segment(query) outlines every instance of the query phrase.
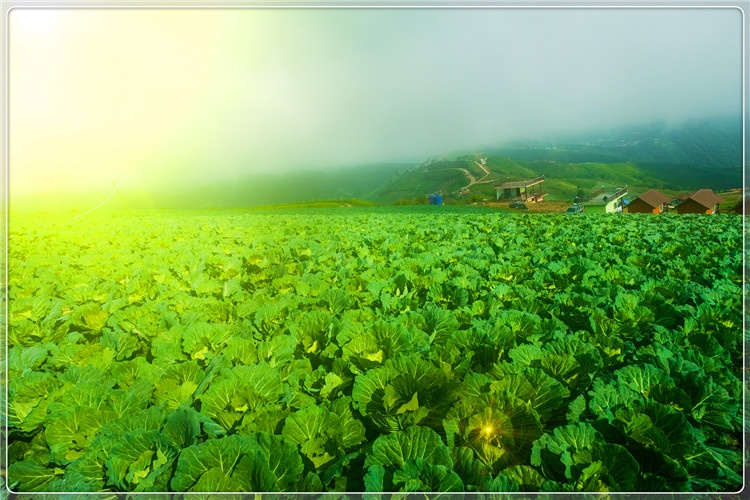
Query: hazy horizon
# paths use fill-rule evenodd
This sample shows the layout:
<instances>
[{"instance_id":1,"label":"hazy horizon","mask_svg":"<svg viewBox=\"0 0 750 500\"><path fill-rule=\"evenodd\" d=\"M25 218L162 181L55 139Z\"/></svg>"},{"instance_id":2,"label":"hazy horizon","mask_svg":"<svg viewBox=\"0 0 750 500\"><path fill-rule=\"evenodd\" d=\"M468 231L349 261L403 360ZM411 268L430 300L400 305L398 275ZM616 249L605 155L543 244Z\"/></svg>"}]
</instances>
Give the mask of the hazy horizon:
<instances>
[{"instance_id":1,"label":"hazy horizon","mask_svg":"<svg viewBox=\"0 0 750 500\"><path fill-rule=\"evenodd\" d=\"M676 124L709 116L738 115L742 110L742 28L740 10L724 8L698 9L521 9L43 9L15 8L10 13L9 79L10 197L43 192L110 191L114 179L122 188L148 190L168 184L197 184L211 180L230 180L254 172L277 172L387 162L420 162L439 153L653 122Z\"/></svg>"}]
</instances>

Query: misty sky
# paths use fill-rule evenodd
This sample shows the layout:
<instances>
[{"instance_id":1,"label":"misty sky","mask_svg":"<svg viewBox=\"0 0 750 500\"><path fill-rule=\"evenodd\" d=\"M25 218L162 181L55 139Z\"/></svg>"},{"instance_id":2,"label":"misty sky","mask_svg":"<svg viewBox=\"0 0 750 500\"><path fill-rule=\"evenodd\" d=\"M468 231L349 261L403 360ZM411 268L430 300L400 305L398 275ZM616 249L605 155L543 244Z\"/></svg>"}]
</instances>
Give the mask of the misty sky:
<instances>
[{"instance_id":1,"label":"misty sky","mask_svg":"<svg viewBox=\"0 0 750 500\"><path fill-rule=\"evenodd\" d=\"M111 179L123 186L146 186L211 178L230 178L244 172L323 167L381 161L420 161L447 151L496 145L507 141L659 120L675 123L688 118L740 113L742 20L739 9L138 9L87 10L13 9L9 18L9 121L11 194L53 190L111 189Z\"/></svg>"}]
</instances>

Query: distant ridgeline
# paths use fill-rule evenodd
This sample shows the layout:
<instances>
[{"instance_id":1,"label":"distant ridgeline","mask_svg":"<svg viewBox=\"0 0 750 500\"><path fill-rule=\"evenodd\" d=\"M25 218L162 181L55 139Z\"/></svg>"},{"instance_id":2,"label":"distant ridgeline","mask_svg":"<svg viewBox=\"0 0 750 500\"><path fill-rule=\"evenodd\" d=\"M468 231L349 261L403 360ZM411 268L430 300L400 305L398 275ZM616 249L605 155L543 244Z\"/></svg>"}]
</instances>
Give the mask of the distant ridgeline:
<instances>
[{"instance_id":1,"label":"distant ridgeline","mask_svg":"<svg viewBox=\"0 0 750 500\"><path fill-rule=\"evenodd\" d=\"M176 188L150 196L149 200L158 200L153 208L229 208L301 203L323 200L359 199L379 204L428 204L428 194L440 194L446 203L468 203L495 198L494 186L508 181L535 178L544 175L545 200L570 202L581 192L593 192L602 185L628 186L631 192L644 192L651 189L691 192L702 187L718 191L742 186L742 149L741 122L740 118L693 122L674 128L656 125L549 141L542 143L527 143L462 154L446 155L429 159L421 163L382 163L349 168L309 170L271 174L252 174L244 178L199 186ZM123 193L131 208L138 208L138 200Z\"/></svg>"},{"instance_id":2,"label":"distant ridgeline","mask_svg":"<svg viewBox=\"0 0 750 500\"><path fill-rule=\"evenodd\" d=\"M724 169L740 166L742 159L742 123L740 117L692 121L678 127L670 127L664 124L653 124L644 126L625 128L607 132L583 134L541 143L520 143L491 151L521 160L550 159L572 163L590 161L605 162L628 161L640 163L656 163L694 165L709 169Z\"/></svg>"},{"instance_id":3,"label":"distant ridgeline","mask_svg":"<svg viewBox=\"0 0 750 500\"><path fill-rule=\"evenodd\" d=\"M591 192L603 185L628 186L631 192L643 192L654 189L690 192L703 188L709 188L717 191L742 187L742 123L740 117L694 121L675 127L659 124L617 130L605 133L581 135L542 143L527 143L486 150L482 153L448 156L429 160L390 179L376 194L374 201L390 203L400 200L417 199L425 193L442 192L447 202L495 199L494 186L512 180L532 179L544 174L547 200L573 201L579 191Z\"/></svg>"},{"instance_id":4,"label":"distant ridgeline","mask_svg":"<svg viewBox=\"0 0 750 500\"><path fill-rule=\"evenodd\" d=\"M494 149L489 152L538 167L542 161L572 164L589 162L608 163L630 162L644 173L663 182L666 189L689 190L707 186L717 190L741 187L742 177L742 122L740 117L728 118L692 121L678 127L671 127L661 124L621 129L606 133L581 135L544 143L526 143Z\"/></svg>"}]
</instances>

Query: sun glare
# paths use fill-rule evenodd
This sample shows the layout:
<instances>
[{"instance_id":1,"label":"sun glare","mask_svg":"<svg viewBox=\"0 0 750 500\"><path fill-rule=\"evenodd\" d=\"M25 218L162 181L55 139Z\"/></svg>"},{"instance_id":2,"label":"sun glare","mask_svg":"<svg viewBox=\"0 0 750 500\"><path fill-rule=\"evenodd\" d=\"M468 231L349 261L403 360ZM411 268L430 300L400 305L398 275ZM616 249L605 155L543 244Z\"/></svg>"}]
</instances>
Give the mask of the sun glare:
<instances>
[{"instance_id":1,"label":"sun glare","mask_svg":"<svg viewBox=\"0 0 750 500\"><path fill-rule=\"evenodd\" d=\"M16 28L20 30L21 34L28 34L36 36L42 36L49 33L59 24L61 11L54 9L15 9L10 13L11 28Z\"/></svg>"}]
</instances>

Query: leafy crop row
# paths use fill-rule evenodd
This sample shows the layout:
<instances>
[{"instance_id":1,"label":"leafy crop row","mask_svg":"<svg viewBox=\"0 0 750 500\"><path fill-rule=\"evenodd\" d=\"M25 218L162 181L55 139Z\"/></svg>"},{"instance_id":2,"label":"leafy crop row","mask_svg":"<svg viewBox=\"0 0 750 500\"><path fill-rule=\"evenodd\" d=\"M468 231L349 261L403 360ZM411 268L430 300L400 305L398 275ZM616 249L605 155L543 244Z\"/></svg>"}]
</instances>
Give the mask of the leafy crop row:
<instances>
[{"instance_id":1,"label":"leafy crop row","mask_svg":"<svg viewBox=\"0 0 750 500\"><path fill-rule=\"evenodd\" d=\"M741 488L742 364L741 222L739 217L541 216L413 212L393 214L363 211L274 215L259 213L145 213L134 217L102 214L72 221L12 218L9 240L8 395L8 486L15 491L731 491Z\"/></svg>"}]
</instances>

